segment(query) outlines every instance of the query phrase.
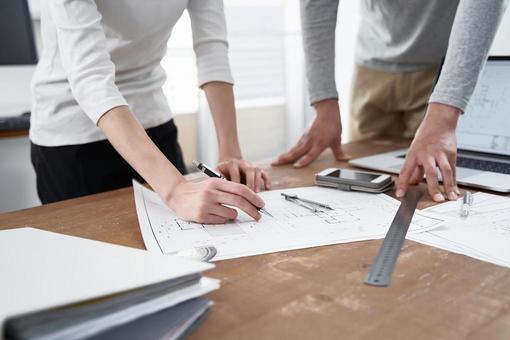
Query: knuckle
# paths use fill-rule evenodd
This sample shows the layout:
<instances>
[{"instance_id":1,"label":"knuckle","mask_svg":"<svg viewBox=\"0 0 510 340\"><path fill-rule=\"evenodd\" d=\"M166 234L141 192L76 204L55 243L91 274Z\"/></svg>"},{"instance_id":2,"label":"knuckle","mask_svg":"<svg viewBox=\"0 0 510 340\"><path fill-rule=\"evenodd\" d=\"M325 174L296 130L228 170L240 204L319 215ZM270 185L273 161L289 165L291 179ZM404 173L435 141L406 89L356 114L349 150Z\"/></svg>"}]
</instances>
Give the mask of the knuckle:
<instances>
[{"instance_id":1,"label":"knuckle","mask_svg":"<svg viewBox=\"0 0 510 340\"><path fill-rule=\"evenodd\" d=\"M197 205L197 210L198 214L201 214L205 212L206 210L206 202L205 200L201 200Z\"/></svg>"},{"instance_id":2,"label":"knuckle","mask_svg":"<svg viewBox=\"0 0 510 340\"><path fill-rule=\"evenodd\" d=\"M216 185L217 179L211 179L208 181L207 182L205 186L205 189L213 189Z\"/></svg>"},{"instance_id":3,"label":"knuckle","mask_svg":"<svg viewBox=\"0 0 510 340\"><path fill-rule=\"evenodd\" d=\"M198 205L199 207L207 201L207 196L205 192L205 190L201 190L203 191L199 192L198 197L198 201L199 201Z\"/></svg>"},{"instance_id":4,"label":"knuckle","mask_svg":"<svg viewBox=\"0 0 510 340\"><path fill-rule=\"evenodd\" d=\"M250 195L251 190L246 186L242 185L238 185L237 188L237 193L245 197ZM248 181L252 180L250 179L252 178L247 178Z\"/></svg>"},{"instance_id":5,"label":"knuckle","mask_svg":"<svg viewBox=\"0 0 510 340\"><path fill-rule=\"evenodd\" d=\"M430 167L426 167L425 170L425 174L428 176L436 176L436 172L434 168Z\"/></svg>"},{"instance_id":6,"label":"knuckle","mask_svg":"<svg viewBox=\"0 0 510 340\"><path fill-rule=\"evenodd\" d=\"M196 216L195 220L199 222L202 222L206 220L206 213L204 212L198 212L196 215Z\"/></svg>"},{"instance_id":7,"label":"knuckle","mask_svg":"<svg viewBox=\"0 0 510 340\"><path fill-rule=\"evenodd\" d=\"M234 206L241 207L243 206L244 202L244 200L243 199L239 197L235 197L233 200L233 202Z\"/></svg>"},{"instance_id":8,"label":"knuckle","mask_svg":"<svg viewBox=\"0 0 510 340\"><path fill-rule=\"evenodd\" d=\"M210 188L206 188L203 192L203 197L207 199L211 199L212 198L214 194L214 190Z\"/></svg>"},{"instance_id":9,"label":"knuckle","mask_svg":"<svg viewBox=\"0 0 510 340\"><path fill-rule=\"evenodd\" d=\"M452 173L452 169L448 166L447 167L445 166L442 171L444 173L442 174L448 177L451 177L453 172Z\"/></svg>"}]
</instances>

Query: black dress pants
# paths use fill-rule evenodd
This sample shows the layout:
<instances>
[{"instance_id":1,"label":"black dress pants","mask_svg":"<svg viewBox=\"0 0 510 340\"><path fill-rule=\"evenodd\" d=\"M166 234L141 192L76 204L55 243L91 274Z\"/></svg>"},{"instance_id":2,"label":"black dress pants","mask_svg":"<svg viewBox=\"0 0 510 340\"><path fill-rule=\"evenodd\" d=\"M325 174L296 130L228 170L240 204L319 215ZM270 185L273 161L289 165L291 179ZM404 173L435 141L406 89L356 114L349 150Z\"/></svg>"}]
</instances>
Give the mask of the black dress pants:
<instances>
[{"instance_id":1,"label":"black dress pants","mask_svg":"<svg viewBox=\"0 0 510 340\"><path fill-rule=\"evenodd\" d=\"M107 140L77 145L50 147L41 146L31 143L31 160L36 173L38 194L41 201L44 204L130 186L133 178L139 181L144 182L138 174L117 152ZM170 121L159 126L145 130L147 134L162 152L181 173L185 174L186 170L183 159L182 152L177 140L177 128L171 119Z\"/></svg>"}]
</instances>

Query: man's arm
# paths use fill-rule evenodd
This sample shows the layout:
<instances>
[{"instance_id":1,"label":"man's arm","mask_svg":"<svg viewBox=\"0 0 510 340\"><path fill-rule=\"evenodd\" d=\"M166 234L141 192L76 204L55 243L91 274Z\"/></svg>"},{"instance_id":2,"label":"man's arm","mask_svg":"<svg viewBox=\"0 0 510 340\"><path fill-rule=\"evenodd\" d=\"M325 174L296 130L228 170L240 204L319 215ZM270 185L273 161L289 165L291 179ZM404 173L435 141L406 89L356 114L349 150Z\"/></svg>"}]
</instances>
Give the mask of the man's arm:
<instances>
[{"instance_id":1,"label":"man's arm","mask_svg":"<svg viewBox=\"0 0 510 340\"><path fill-rule=\"evenodd\" d=\"M292 163L298 168L309 164L319 156L321 152L330 146L337 161L349 158L341 150L341 123L335 79L335 32L339 0L301 0L301 19L304 51L310 101L316 110L316 117L298 142L287 152L279 156L272 164L277 165Z\"/></svg>"},{"instance_id":2,"label":"man's arm","mask_svg":"<svg viewBox=\"0 0 510 340\"><path fill-rule=\"evenodd\" d=\"M335 33L339 0L301 0L301 22L302 28L303 46L305 53L305 62L308 85L310 103L314 103L328 99L338 99L335 80Z\"/></svg>"},{"instance_id":3,"label":"man's arm","mask_svg":"<svg viewBox=\"0 0 510 340\"><path fill-rule=\"evenodd\" d=\"M439 187L436 169L440 168L447 197L451 200L457 199L459 191L456 186L455 170L456 164L456 142L455 131L460 114L465 109L472 94L498 27L506 5L506 0L462 0L459 4L450 37L448 49L440 78L431 96L426 115L412 143L401 171L396 193L399 198L405 195L408 185L419 182L425 173L429 193L434 200L440 202L445 199Z\"/></svg>"}]
</instances>

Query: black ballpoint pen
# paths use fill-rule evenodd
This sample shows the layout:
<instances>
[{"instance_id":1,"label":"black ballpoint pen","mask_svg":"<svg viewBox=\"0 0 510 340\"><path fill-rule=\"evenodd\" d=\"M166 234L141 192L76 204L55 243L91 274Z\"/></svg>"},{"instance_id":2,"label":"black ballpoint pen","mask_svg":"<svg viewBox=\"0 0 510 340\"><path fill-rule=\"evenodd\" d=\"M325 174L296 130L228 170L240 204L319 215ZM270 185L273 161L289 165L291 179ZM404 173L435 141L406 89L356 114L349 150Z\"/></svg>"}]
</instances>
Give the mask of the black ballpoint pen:
<instances>
[{"instance_id":1,"label":"black ballpoint pen","mask_svg":"<svg viewBox=\"0 0 510 340\"><path fill-rule=\"evenodd\" d=\"M192 164L196 166L198 170L199 170L208 176L214 178L226 179L226 178L216 171L204 164L193 159ZM271 217L273 217L266 209L262 208L256 207L257 210Z\"/></svg>"}]
</instances>

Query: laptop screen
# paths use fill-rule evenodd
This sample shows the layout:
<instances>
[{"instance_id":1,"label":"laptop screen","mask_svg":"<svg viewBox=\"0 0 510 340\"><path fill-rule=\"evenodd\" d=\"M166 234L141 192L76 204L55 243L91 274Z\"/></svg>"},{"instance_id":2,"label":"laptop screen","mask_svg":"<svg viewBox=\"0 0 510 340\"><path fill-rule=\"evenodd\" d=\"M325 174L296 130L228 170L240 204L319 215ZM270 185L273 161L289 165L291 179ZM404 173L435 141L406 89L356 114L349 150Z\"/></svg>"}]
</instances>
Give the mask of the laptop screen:
<instances>
[{"instance_id":1,"label":"laptop screen","mask_svg":"<svg viewBox=\"0 0 510 340\"><path fill-rule=\"evenodd\" d=\"M490 58L487 62L480 76L474 92L464 114L460 117L457 130L458 148L461 149L493 153L505 155L510 155L510 58Z\"/></svg>"}]
</instances>

